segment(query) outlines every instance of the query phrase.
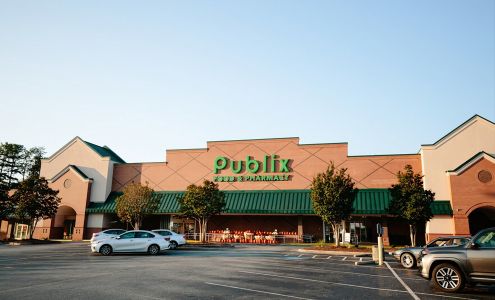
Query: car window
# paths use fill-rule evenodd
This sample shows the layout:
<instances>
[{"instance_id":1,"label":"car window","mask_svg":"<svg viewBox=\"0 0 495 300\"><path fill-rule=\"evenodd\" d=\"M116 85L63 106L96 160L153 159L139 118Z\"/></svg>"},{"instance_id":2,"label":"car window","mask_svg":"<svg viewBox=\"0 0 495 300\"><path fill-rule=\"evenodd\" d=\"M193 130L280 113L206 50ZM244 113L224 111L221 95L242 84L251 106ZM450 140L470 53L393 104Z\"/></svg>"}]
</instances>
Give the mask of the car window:
<instances>
[{"instance_id":1,"label":"car window","mask_svg":"<svg viewBox=\"0 0 495 300\"><path fill-rule=\"evenodd\" d=\"M129 232L125 233L121 235L120 236L121 239L130 239L135 237L135 232Z\"/></svg>"},{"instance_id":2,"label":"car window","mask_svg":"<svg viewBox=\"0 0 495 300\"><path fill-rule=\"evenodd\" d=\"M164 230L160 230L158 231L154 231L163 236L167 236L172 235L172 233L168 231Z\"/></svg>"},{"instance_id":3,"label":"car window","mask_svg":"<svg viewBox=\"0 0 495 300\"><path fill-rule=\"evenodd\" d=\"M495 248L495 231L487 231L479 236L474 242L480 247L478 248Z\"/></svg>"},{"instance_id":4,"label":"car window","mask_svg":"<svg viewBox=\"0 0 495 300\"><path fill-rule=\"evenodd\" d=\"M468 240L464 238L454 238L452 241L452 245L456 246L465 244Z\"/></svg>"},{"instance_id":5,"label":"car window","mask_svg":"<svg viewBox=\"0 0 495 300\"><path fill-rule=\"evenodd\" d=\"M152 234L145 232L136 232L136 238L153 238L156 237Z\"/></svg>"},{"instance_id":6,"label":"car window","mask_svg":"<svg viewBox=\"0 0 495 300\"><path fill-rule=\"evenodd\" d=\"M438 239L434 241L429 244L428 247L436 247L445 246L447 244L448 240L444 239Z\"/></svg>"},{"instance_id":7,"label":"car window","mask_svg":"<svg viewBox=\"0 0 495 300\"><path fill-rule=\"evenodd\" d=\"M108 230L104 232L107 234L112 234L117 235L121 234L125 232L124 230Z\"/></svg>"}]
</instances>

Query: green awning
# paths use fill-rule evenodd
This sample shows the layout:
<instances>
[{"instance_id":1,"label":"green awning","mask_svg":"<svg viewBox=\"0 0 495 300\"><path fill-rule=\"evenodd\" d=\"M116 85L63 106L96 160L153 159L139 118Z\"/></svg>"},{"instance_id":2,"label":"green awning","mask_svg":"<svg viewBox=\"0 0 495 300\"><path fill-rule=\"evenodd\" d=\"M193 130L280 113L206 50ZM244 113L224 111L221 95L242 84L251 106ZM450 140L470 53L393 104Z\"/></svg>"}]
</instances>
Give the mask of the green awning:
<instances>
[{"instance_id":1,"label":"green awning","mask_svg":"<svg viewBox=\"0 0 495 300\"><path fill-rule=\"evenodd\" d=\"M226 200L226 209L224 214L232 214L299 215L314 215L309 190L254 190L252 191L224 191ZM391 199L388 189L360 189L353 204L354 210L353 215L389 215L388 209ZM177 198L183 195L185 192L176 192L160 191L154 193L154 196L159 198L160 203L157 214L170 214L177 213L179 208ZM97 203L91 202L89 206L86 210L87 213L115 213L115 199L123 193L112 192L104 203ZM452 215L452 210L450 206L450 201L435 201L431 207L433 215Z\"/></svg>"}]
</instances>

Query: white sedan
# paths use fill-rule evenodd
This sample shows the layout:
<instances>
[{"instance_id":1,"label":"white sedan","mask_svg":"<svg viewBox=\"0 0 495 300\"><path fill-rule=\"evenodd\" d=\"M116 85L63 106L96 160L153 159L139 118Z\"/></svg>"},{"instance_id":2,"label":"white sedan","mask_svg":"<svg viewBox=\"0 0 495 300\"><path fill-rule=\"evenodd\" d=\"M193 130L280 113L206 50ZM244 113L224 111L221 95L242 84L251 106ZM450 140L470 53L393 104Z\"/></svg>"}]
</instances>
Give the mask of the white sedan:
<instances>
[{"instance_id":1,"label":"white sedan","mask_svg":"<svg viewBox=\"0 0 495 300\"><path fill-rule=\"evenodd\" d=\"M173 250L182 245L186 245L186 240L182 234L179 234L167 229L155 229L157 230L152 230L152 231L161 235L168 239L170 242L170 247L169 249Z\"/></svg>"},{"instance_id":2,"label":"white sedan","mask_svg":"<svg viewBox=\"0 0 495 300\"><path fill-rule=\"evenodd\" d=\"M107 239L111 237L115 237L122 234L123 233L127 232L127 230L119 229L108 229L97 233L93 233L92 237L90 241L92 243L99 240Z\"/></svg>"},{"instance_id":3,"label":"white sedan","mask_svg":"<svg viewBox=\"0 0 495 300\"><path fill-rule=\"evenodd\" d=\"M91 244L91 251L95 253L100 253L103 255L108 255L119 252L146 252L152 255L156 255L161 251L169 249L170 243L163 236L149 231L139 230L132 230L124 233L116 237L96 241Z\"/></svg>"}]
</instances>

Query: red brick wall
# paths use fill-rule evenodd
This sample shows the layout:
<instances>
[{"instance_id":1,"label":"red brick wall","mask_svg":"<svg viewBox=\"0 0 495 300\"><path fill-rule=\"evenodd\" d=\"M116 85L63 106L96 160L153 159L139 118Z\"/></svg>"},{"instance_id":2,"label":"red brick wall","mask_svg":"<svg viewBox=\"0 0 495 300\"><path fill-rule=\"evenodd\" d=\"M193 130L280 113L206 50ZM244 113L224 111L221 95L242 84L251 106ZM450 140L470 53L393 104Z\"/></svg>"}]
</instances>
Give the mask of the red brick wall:
<instances>
[{"instance_id":1,"label":"red brick wall","mask_svg":"<svg viewBox=\"0 0 495 300\"><path fill-rule=\"evenodd\" d=\"M454 216L455 234L462 235L470 235L469 224L469 214L478 208L488 206L495 207L495 164L483 158L459 175L449 175L451 189L452 201L452 205ZM486 170L491 172L493 178L490 182L484 183L478 179L478 175L481 170Z\"/></svg>"}]
</instances>

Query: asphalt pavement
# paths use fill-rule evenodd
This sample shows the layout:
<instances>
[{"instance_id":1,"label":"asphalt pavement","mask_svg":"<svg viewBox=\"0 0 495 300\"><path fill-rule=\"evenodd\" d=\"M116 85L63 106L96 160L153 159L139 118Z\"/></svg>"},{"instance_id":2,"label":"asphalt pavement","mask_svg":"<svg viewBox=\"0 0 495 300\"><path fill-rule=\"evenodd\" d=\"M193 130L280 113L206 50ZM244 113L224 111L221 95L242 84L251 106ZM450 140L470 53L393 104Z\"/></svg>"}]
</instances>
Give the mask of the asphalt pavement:
<instances>
[{"instance_id":1,"label":"asphalt pavement","mask_svg":"<svg viewBox=\"0 0 495 300\"><path fill-rule=\"evenodd\" d=\"M389 266L362 265L356 266L354 262L368 258L320 254L302 254L293 246L238 246L234 248L196 248L167 251L157 256L134 254L120 254L107 257L90 253L89 243L64 243L51 245L4 246L0 248L0 299L261 299L364 299L493 299L495 294L494 287L479 286L467 289L462 293L448 294L435 291L429 282L420 277L417 270L405 270L390 257L387 262Z\"/></svg>"}]
</instances>

